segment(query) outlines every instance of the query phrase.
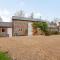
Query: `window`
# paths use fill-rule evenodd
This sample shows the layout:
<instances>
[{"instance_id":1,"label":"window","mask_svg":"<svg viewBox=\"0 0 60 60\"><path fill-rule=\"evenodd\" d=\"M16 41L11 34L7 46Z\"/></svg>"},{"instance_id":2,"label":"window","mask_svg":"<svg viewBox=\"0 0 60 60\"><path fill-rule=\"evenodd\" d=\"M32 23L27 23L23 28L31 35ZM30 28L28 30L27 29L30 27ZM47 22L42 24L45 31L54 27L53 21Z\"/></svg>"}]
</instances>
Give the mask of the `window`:
<instances>
[{"instance_id":1,"label":"window","mask_svg":"<svg viewBox=\"0 0 60 60\"><path fill-rule=\"evenodd\" d=\"M19 31L22 31L22 28L20 28Z\"/></svg>"},{"instance_id":2,"label":"window","mask_svg":"<svg viewBox=\"0 0 60 60\"><path fill-rule=\"evenodd\" d=\"M2 32L5 32L5 29L2 29Z\"/></svg>"},{"instance_id":3,"label":"window","mask_svg":"<svg viewBox=\"0 0 60 60\"><path fill-rule=\"evenodd\" d=\"M22 27L21 30L22 32Z\"/></svg>"}]
</instances>

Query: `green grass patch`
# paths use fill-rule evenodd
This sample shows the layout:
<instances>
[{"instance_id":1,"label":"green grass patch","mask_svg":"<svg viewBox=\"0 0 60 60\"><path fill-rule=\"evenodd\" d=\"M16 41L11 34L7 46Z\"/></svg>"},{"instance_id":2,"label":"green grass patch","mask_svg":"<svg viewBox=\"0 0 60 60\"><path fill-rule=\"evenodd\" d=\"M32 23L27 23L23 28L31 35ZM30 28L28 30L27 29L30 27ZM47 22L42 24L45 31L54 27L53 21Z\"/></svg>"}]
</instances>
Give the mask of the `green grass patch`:
<instances>
[{"instance_id":1,"label":"green grass patch","mask_svg":"<svg viewBox=\"0 0 60 60\"><path fill-rule=\"evenodd\" d=\"M0 60L13 60L11 58L7 53L3 52L0 51Z\"/></svg>"}]
</instances>

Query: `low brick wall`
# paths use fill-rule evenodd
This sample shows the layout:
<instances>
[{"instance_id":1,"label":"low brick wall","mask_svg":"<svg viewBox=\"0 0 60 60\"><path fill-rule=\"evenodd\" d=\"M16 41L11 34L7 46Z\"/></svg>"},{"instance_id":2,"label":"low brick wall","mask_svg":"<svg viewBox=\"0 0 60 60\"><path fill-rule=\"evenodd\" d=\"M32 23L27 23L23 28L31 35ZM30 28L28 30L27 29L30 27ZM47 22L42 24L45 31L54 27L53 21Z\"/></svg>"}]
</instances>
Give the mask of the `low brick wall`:
<instances>
[{"instance_id":1,"label":"low brick wall","mask_svg":"<svg viewBox=\"0 0 60 60\"><path fill-rule=\"evenodd\" d=\"M5 33L1 32L3 33L0 33L0 37L9 37L9 34Z\"/></svg>"}]
</instances>

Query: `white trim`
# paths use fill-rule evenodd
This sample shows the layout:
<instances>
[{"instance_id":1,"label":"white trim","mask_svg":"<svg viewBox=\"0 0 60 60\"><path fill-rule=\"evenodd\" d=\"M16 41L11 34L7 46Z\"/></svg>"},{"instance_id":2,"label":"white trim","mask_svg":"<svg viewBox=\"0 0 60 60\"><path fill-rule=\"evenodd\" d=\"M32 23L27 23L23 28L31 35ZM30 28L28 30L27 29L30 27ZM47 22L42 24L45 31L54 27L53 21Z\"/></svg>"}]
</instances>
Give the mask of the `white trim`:
<instances>
[{"instance_id":1,"label":"white trim","mask_svg":"<svg viewBox=\"0 0 60 60\"><path fill-rule=\"evenodd\" d=\"M12 28L7 28L7 34L9 34L9 37L12 37Z\"/></svg>"},{"instance_id":2,"label":"white trim","mask_svg":"<svg viewBox=\"0 0 60 60\"><path fill-rule=\"evenodd\" d=\"M28 36L31 36L32 34L32 22L28 22Z\"/></svg>"}]
</instances>

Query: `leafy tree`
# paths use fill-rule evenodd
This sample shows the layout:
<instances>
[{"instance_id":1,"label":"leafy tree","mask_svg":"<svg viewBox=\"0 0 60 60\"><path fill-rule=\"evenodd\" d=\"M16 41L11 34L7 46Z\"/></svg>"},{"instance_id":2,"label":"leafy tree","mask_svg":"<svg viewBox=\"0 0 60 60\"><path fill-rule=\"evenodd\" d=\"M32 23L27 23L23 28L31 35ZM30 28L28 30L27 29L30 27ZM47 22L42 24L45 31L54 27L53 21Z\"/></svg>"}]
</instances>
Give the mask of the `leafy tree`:
<instances>
[{"instance_id":1,"label":"leafy tree","mask_svg":"<svg viewBox=\"0 0 60 60\"><path fill-rule=\"evenodd\" d=\"M38 27L38 23L36 22L35 22L32 24L33 28L37 28Z\"/></svg>"},{"instance_id":2,"label":"leafy tree","mask_svg":"<svg viewBox=\"0 0 60 60\"><path fill-rule=\"evenodd\" d=\"M38 22L38 23L37 27L41 29L42 31L43 29L43 23L42 22Z\"/></svg>"},{"instance_id":3,"label":"leafy tree","mask_svg":"<svg viewBox=\"0 0 60 60\"><path fill-rule=\"evenodd\" d=\"M43 22L43 31L47 31L48 29L48 24L45 22Z\"/></svg>"},{"instance_id":4,"label":"leafy tree","mask_svg":"<svg viewBox=\"0 0 60 60\"><path fill-rule=\"evenodd\" d=\"M35 28L40 28L43 32L47 32L48 30L48 24L45 22L35 22L31 25Z\"/></svg>"}]
</instances>

